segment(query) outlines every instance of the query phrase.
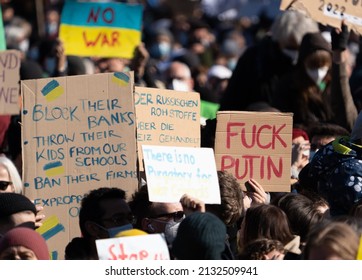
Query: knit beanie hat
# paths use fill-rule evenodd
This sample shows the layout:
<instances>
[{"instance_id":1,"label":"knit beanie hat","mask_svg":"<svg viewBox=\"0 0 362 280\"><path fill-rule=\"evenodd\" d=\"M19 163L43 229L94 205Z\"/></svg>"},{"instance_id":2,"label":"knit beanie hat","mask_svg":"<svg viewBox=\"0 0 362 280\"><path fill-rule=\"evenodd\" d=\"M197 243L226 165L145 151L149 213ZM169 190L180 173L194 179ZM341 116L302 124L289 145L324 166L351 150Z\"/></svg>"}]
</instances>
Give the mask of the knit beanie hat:
<instances>
[{"instance_id":1,"label":"knit beanie hat","mask_svg":"<svg viewBox=\"0 0 362 280\"><path fill-rule=\"evenodd\" d=\"M21 194L13 193L0 193L0 218L8 217L9 216L16 213L24 211L32 211L36 216L36 208L32 201L25 196Z\"/></svg>"},{"instance_id":2,"label":"knit beanie hat","mask_svg":"<svg viewBox=\"0 0 362 280\"><path fill-rule=\"evenodd\" d=\"M299 50L299 56L298 61L301 62L310 54L318 50L323 50L327 51L331 53L331 44L326 41L326 40L320 32L315 32L317 33L308 33L303 37Z\"/></svg>"},{"instance_id":3,"label":"knit beanie hat","mask_svg":"<svg viewBox=\"0 0 362 280\"><path fill-rule=\"evenodd\" d=\"M307 141L309 141L309 138L307 132L305 130L297 128L293 128L292 135L292 139L295 139L301 136Z\"/></svg>"},{"instance_id":4,"label":"knit beanie hat","mask_svg":"<svg viewBox=\"0 0 362 280\"><path fill-rule=\"evenodd\" d=\"M225 249L226 233L226 226L218 217L213 214L206 212L207 213L195 212L188 216L181 222L175 239L172 245L172 253L177 259L184 260L220 260L222 254Z\"/></svg>"},{"instance_id":5,"label":"knit beanie hat","mask_svg":"<svg viewBox=\"0 0 362 280\"><path fill-rule=\"evenodd\" d=\"M0 240L0 254L6 249L12 246L23 246L33 251L36 256L38 260L50 260L49 253L47 244L45 240L39 233L34 230L28 228L22 227L16 227L7 232Z\"/></svg>"}]
</instances>

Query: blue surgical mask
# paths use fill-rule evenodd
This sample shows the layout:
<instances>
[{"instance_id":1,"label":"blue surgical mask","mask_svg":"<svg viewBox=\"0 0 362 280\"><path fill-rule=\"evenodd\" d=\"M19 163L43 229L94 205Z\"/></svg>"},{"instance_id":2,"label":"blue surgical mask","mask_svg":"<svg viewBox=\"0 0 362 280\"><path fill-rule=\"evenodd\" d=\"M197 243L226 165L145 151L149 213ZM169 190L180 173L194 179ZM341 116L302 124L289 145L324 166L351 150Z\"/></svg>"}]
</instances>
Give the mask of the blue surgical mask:
<instances>
[{"instance_id":1,"label":"blue surgical mask","mask_svg":"<svg viewBox=\"0 0 362 280\"><path fill-rule=\"evenodd\" d=\"M126 230L133 229L133 228L132 224L128 224L121 226L109 228L106 228L98 224L97 224L99 227L108 232L109 238L113 238L114 237L121 232Z\"/></svg>"}]
</instances>

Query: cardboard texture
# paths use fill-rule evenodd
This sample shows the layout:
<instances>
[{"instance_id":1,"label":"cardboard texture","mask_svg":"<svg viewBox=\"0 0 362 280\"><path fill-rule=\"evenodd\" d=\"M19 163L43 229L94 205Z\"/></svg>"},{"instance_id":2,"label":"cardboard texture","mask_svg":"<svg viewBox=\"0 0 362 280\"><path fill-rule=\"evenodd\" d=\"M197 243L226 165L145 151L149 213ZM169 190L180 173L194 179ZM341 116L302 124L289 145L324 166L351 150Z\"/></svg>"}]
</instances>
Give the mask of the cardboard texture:
<instances>
[{"instance_id":1,"label":"cardboard texture","mask_svg":"<svg viewBox=\"0 0 362 280\"><path fill-rule=\"evenodd\" d=\"M155 202L171 202L169 203L179 202L183 194L188 194L210 204L219 204L221 203L218 179L213 149L209 148L168 147L162 146L142 145L144 155L145 169L149 196L149 200Z\"/></svg>"},{"instance_id":2,"label":"cardboard texture","mask_svg":"<svg viewBox=\"0 0 362 280\"><path fill-rule=\"evenodd\" d=\"M217 123L215 145L215 153L216 163L218 170L227 171L233 174L239 181L245 191L244 183L249 179L252 178L258 181L266 191L275 192L290 192L291 163L292 137L292 128L293 122L292 113L252 112L234 112L222 111L217 113Z\"/></svg>"},{"instance_id":3,"label":"cardboard texture","mask_svg":"<svg viewBox=\"0 0 362 280\"><path fill-rule=\"evenodd\" d=\"M94 1L85 3L67 0L62 10L60 30L60 38L64 43L66 55L88 56L107 57L117 57L130 59L133 57L135 48L141 43L141 37L142 15L143 6L141 5L108 2L98 3Z\"/></svg>"},{"instance_id":4,"label":"cardboard texture","mask_svg":"<svg viewBox=\"0 0 362 280\"><path fill-rule=\"evenodd\" d=\"M138 153L140 165L140 171L144 170L142 162L143 158L142 150L141 146L144 144L149 145L176 146L193 147L200 147L200 101L199 94L195 92L182 92L170 90L159 89L140 87L135 87L135 101L137 132L137 137Z\"/></svg>"},{"instance_id":5,"label":"cardboard texture","mask_svg":"<svg viewBox=\"0 0 362 280\"><path fill-rule=\"evenodd\" d=\"M0 52L0 115L18 115L20 111L20 106L19 102L20 98L19 90L20 72L20 63L21 65L20 53L19 51L11 50Z\"/></svg>"},{"instance_id":6,"label":"cardboard texture","mask_svg":"<svg viewBox=\"0 0 362 280\"><path fill-rule=\"evenodd\" d=\"M32 199L36 205L43 205L46 218L43 226L39 230L47 240L48 245L54 258L63 258L65 247L71 239L80 235L78 220L80 202L85 193L100 187L118 187L126 191L128 198L137 188L135 122L133 91L133 72L128 73L114 73L74 76L33 80L25 80L21 83L23 103L22 116L22 128L23 176L25 195Z\"/></svg>"},{"instance_id":7,"label":"cardboard texture","mask_svg":"<svg viewBox=\"0 0 362 280\"><path fill-rule=\"evenodd\" d=\"M313 0L281 0L280 10L285 10L291 8L304 12L308 16L312 18L318 22L324 25L329 25L333 27L340 28L342 19L344 19L346 24L348 27L361 35L362 33L362 2L358 0L321 0L317 1Z\"/></svg>"},{"instance_id":8,"label":"cardboard texture","mask_svg":"<svg viewBox=\"0 0 362 280\"><path fill-rule=\"evenodd\" d=\"M149 234L145 235L141 235L124 237L104 239L96 240L96 244L98 255L100 260L170 260L169 251L165 239L159 234Z\"/></svg>"}]
</instances>

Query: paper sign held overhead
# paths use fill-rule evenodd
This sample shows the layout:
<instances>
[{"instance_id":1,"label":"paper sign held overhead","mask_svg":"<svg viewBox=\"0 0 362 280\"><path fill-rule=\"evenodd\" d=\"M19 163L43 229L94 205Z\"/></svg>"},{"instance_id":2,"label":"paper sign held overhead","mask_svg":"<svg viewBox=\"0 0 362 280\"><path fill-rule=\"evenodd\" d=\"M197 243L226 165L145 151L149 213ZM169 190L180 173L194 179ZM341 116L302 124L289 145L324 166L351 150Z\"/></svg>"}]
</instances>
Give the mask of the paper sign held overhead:
<instances>
[{"instance_id":1,"label":"paper sign held overhead","mask_svg":"<svg viewBox=\"0 0 362 280\"><path fill-rule=\"evenodd\" d=\"M217 113L217 123L215 145L215 154L217 169L222 171L226 171L234 175L239 181L244 189L244 184L248 179L252 178L258 181L266 191L283 192L290 192L292 129L293 121L291 113L253 112L231 112L223 111Z\"/></svg>"},{"instance_id":2,"label":"paper sign held overhead","mask_svg":"<svg viewBox=\"0 0 362 280\"><path fill-rule=\"evenodd\" d=\"M47 222L47 229L42 231L45 235L51 237L47 241L52 251L57 251L62 258L66 244L74 237L80 236L78 221L80 202L86 192L102 187L118 187L126 191L128 198L137 188L135 118L133 96L133 72L130 73L113 73L64 77L22 81L23 108L22 113L22 124L23 177L25 194L37 205L43 206L46 217L52 220Z\"/></svg>"},{"instance_id":3,"label":"paper sign held overhead","mask_svg":"<svg viewBox=\"0 0 362 280\"><path fill-rule=\"evenodd\" d=\"M18 115L20 111L19 101L20 97L19 91L20 71L21 60L19 51L11 50L0 52L0 115Z\"/></svg>"},{"instance_id":4,"label":"paper sign held overhead","mask_svg":"<svg viewBox=\"0 0 362 280\"><path fill-rule=\"evenodd\" d=\"M159 234L146 234L148 235L143 235L123 237L116 238L100 239L96 240L96 244L99 260L170 260L169 251L165 239Z\"/></svg>"},{"instance_id":5,"label":"paper sign held overhead","mask_svg":"<svg viewBox=\"0 0 362 280\"><path fill-rule=\"evenodd\" d=\"M138 153L140 165L140 170L143 171L143 166L142 162L143 158L141 145L181 146L186 147L200 147L200 98L198 93L194 92L181 92L170 90L159 89L140 87L135 87L135 100Z\"/></svg>"},{"instance_id":6,"label":"paper sign held overhead","mask_svg":"<svg viewBox=\"0 0 362 280\"><path fill-rule=\"evenodd\" d=\"M285 10L291 8L304 12L308 16L312 18L316 21L324 25L329 25L336 28L341 28L341 21L345 20L346 25L351 29L355 31L360 34L362 34L362 0L317 0L319 1L311 0L281 0L280 10Z\"/></svg>"},{"instance_id":7,"label":"paper sign held overhead","mask_svg":"<svg viewBox=\"0 0 362 280\"><path fill-rule=\"evenodd\" d=\"M206 203L213 204L221 204L218 179L213 150L210 148L199 148L177 147L142 145L149 196L149 200L155 202L178 202L184 193L197 198Z\"/></svg>"},{"instance_id":8,"label":"paper sign held overhead","mask_svg":"<svg viewBox=\"0 0 362 280\"><path fill-rule=\"evenodd\" d=\"M111 3L107 2L99 3L94 2L82 3L74 1L67 1L63 8L61 17L60 34L60 38L64 43L65 51L67 55L87 56L108 57L117 57L129 59L133 57L135 48L140 44L141 40L142 10L142 5L132 5L121 3Z\"/></svg>"}]
</instances>

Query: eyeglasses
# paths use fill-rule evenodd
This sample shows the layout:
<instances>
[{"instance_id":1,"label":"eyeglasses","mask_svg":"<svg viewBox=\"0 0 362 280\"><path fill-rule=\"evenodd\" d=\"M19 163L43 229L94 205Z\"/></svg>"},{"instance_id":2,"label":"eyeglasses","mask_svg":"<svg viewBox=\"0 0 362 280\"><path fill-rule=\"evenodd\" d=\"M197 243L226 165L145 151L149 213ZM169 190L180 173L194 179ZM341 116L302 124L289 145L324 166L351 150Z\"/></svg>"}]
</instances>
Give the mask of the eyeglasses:
<instances>
[{"instance_id":1,"label":"eyeglasses","mask_svg":"<svg viewBox=\"0 0 362 280\"><path fill-rule=\"evenodd\" d=\"M8 186L12 184L12 182L6 181L0 181L0 190L5 190L9 187Z\"/></svg>"},{"instance_id":2,"label":"eyeglasses","mask_svg":"<svg viewBox=\"0 0 362 280\"><path fill-rule=\"evenodd\" d=\"M133 225L134 225L136 221L135 217L131 214L118 214L108 218L103 218L102 217L101 222L108 222L113 224L114 225L118 225L118 226L130 223Z\"/></svg>"},{"instance_id":3,"label":"eyeglasses","mask_svg":"<svg viewBox=\"0 0 362 280\"><path fill-rule=\"evenodd\" d=\"M174 222L178 222L182 220L183 219L185 215L183 211L176 211L178 212L166 213L160 214L152 217L150 218L156 219L164 217L168 217L166 218L170 219L172 218L174 221Z\"/></svg>"}]
</instances>

